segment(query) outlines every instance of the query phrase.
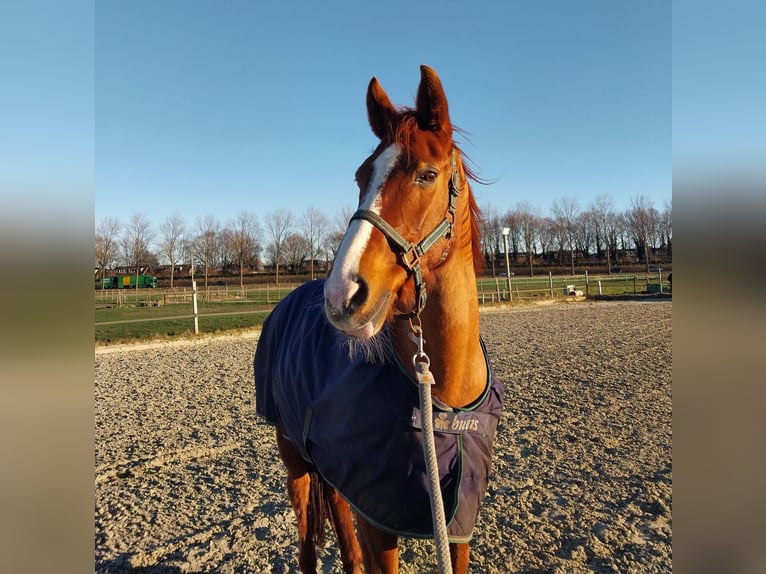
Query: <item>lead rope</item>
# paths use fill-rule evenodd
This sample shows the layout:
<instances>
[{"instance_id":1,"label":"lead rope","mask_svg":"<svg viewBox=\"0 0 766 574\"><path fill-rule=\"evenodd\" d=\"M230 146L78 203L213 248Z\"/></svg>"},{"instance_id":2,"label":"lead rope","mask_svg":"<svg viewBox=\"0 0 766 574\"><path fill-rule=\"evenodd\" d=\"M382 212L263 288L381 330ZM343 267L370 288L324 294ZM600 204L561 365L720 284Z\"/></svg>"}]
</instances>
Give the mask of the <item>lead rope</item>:
<instances>
[{"instance_id":1,"label":"lead rope","mask_svg":"<svg viewBox=\"0 0 766 574\"><path fill-rule=\"evenodd\" d=\"M431 385L436 383L430 370L430 359L423 349L425 343L419 317L415 317L417 325L410 320L410 324L412 328L411 339L417 344L418 350L412 357L412 361L418 382L422 433L423 431L423 448L429 485L429 493L438 570L439 574L452 574L447 527L439 479L438 467L433 428L433 416L431 396Z\"/></svg>"}]
</instances>

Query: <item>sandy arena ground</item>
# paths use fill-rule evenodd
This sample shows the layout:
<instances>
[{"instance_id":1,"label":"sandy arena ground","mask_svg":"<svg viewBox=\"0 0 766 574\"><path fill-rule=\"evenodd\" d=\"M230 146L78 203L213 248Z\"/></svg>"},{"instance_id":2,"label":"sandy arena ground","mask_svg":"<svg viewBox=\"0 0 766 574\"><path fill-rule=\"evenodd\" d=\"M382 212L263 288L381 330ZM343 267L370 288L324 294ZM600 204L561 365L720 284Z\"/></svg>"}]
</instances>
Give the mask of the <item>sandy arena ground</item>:
<instances>
[{"instance_id":1,"label":"sandy arena ground","mask_svg":"<svg viewBox=\"0 0 766 574\"><path fill-rule=\"evenodd\" d=\"M672 572L671 301L637 302L564 303L481 313L482 330L496 374L506 385L504 416L498 429L492 477L472 543L471 573L524 574L604 573L637 574ZM277 456L272 430L254 415L252 360L257 338L242 336L167 345L97 350L95 358L95 571L99 573L169 573L192 572L255 573L297 573L296 530L285 492L283 467ZM401 572L408 573L436 572L431 541L400 541ZM341 573L336 550L329 544L322 557L323 573Z\"/></svg>"}]
</instances>

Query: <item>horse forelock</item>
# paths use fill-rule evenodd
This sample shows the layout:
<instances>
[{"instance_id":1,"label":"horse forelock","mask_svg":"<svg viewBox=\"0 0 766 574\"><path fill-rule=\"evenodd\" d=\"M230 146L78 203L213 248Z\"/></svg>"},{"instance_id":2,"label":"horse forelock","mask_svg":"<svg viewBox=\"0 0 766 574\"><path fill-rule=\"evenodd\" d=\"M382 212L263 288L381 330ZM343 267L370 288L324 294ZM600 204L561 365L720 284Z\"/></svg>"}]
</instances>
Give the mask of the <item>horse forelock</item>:
<instances>
[{"instance_id":1,"label":"horse forelock","mask_svg":"<svg viewBox=\"0 0 766 574\"><path fill-rule=\"evenodd\" d=\"M409 164L416 158L433 155L448 155L453 144L450 134L445 133L441 130L423 129L419 122L417 111L405 107L394 119L392 127L393 142L397 144L402 151L404 160Z\"/></svg>"}]
</instances>

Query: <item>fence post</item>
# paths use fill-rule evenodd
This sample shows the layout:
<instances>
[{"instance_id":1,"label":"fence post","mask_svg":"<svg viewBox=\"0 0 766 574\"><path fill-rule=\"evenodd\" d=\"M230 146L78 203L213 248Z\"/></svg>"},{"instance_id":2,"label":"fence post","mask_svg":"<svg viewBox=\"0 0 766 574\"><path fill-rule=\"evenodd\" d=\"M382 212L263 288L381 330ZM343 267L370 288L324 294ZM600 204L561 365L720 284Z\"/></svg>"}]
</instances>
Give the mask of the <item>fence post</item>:
<instances>
[{"instance_id":1,"label":"fence post","mask_svg":"<svg viewBox=\"0 0 766 574\"><path fill-rule=\"evenodd\" d=\"M552 272L549 271L549 282L550 296L552 300L554 298L553 285L552 276Z\"/></svg>"},{"instance_id":2,"label":"fence post","mask_svg":"<svg viewBox=\"0 0 766 574\"><path fill-rule=\"evenodd\" d=\"M589 296L589 278L588 271L586 268L585 273L585 295L587 299Z\"/></svg>"},{"instance_id":3,"label":"fence post","mask_svg":"<svg viewBox=\"0 0 766 574\"><path fill-rule=\"evenodd\" d=\"M192 279L192 293L193 307L194 329L195 335L199 334L198 321L198 316L197 295L196 280Z\"/></svg>"}]
</instances>

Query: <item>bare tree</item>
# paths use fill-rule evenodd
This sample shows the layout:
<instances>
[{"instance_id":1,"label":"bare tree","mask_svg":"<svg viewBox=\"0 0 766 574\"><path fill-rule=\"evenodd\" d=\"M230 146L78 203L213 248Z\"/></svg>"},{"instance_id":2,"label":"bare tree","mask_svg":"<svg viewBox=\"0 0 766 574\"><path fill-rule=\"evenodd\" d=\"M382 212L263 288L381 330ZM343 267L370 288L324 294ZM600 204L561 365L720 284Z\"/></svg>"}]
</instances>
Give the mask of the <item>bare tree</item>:
<instances>
[{"instance_id":1,"label":"bare tree","mask_svg":"<svg viewBox=\"0 0 766 574\"><path fill-rule=\"evenodd\" d=\"M575 272L574 267L574 254L577 226L577 220L579 213L579 206L577 200L570 196L565 196L554 200L552 208L553 215L558 227L560 238L560 246L561 250L568 249L570 253L571 271L573 276Z\"/></svg>"},{"instance_id":2,"label":"bare tree","mask_svg":"<svg viewBox=\"0 0 766 574\"><path fill-rule=\"evenodd\" d=\"M308 255L310 268L310 274L312 281L314 278L314 262L318 257L327 234L329 225L328 218L317 207L308 207L304 213L302 219L303 234L308 243L309 251Z\"/></svg>"},{"instance_id":3,"label":"bare tree","mask_svg":"<svg viewBox=\"0 0 766 574\"><path fill-rule=\"evenodd\" d=\"M479 228L481 239L482 250L486 261L491 265L493 278L496 275L496 260L500 252L500 243L502 240L502 230L503 226L501 217L499 216L495 207L490 204L487 204L481 208L482 217L479 223Z\"/></svg>"},{"instance_id":4,"label":"bare tree","mask_svg":"<svg viewBox=\"0 0 766 574\"><path fill-rule=\"evenodd\" d=\"M185 237L186 227L185 223L181 216L176 213L166 218L160 228L161 233L160 252L168 261L170 265L170 288L172 289L174 285L174 277L176 265L182 257L182 250Z\"/></svg>"},{"instance_id":5,"label":"bare tree","mask_svg":"<svg viewBox=\"0 0 766 574\"><path fill-rule=\"evenodd\" d=\"M209 214L203 217L197 218L195 225L196 236L194 242L195 252L198 260L202 262L204 269L204 284L207 289L208 284L209 270L216 257L216 251L218 248L220 229L220 224L218 220L214 215Z\"/></svg>"},{"instance_id":6,"label":"bare tree","mask_svg":"<svg viewBox=\"0 0 766 574\"><path fill-rule=\"evenodd\" d=\"M286 238L283 245L283 260L288 269L297 274L302 267L311 250L309 240L301 234L297 233L291 233Z\"/></svg>"},{"instance_id":7,"label":"bare tree","mask_svg":"<svg viewBox=\"0 0 766 574\"><path fill-rule=\"evenodd\" d=\"M334 260L341 243L345 234L336 230L331 232L326 236L324 244L324 251L327 259L326 260L329 269L330 265Z\"/></svg>"},{"instance_id":8,"label":"bare tree","mask_svg":"<svg viewBox=\"0 0 766 574\"><path fill-rule=\"evenodd\" d=\"M255 215L243 210L238 215L232 225L232 242L231 249L234 260L237 265L239 270L240 288L243 288L244 267L252 267L257 259L259 230L257 219Z\"/></svg>"},{"instance_id":9,"label":"bare tree","mask_svg":"<svg viewBox=\"0 0 766 574\"><path fill-rule=\"evenodd\" d=\"M575 246L577 251L588 261L591 251L595 244L595 236L593 216L592 211L586 210L578 214L575 221Z\"/></svg>"},{"instance_id":10,"label":"bare tree","mask_svg":"<svg viewBox=\"0 0 766 574\"><path fill-rule=\"evenodd\" d=\"M665 200L663 211L661 215L661 221L660 226L662 237L662 242L666 247L668 256L672 257L672 200Z\"/></svg>"},{"instance_id":11,"label":"bare tree","mask_svg":"<svg viewBox=\"0 0 766 574\"><path fill-rule=\"evenodd\" d=\"M535 252L535 242L539 232L540 220L539 216L527 201L523 200L518 203L515 210L517 216L520 233L526 252L530 276L534 276L533 263Z\"/></svg>"},{"instance_id":12,"label":"bare tree","mask_svg":"<svg viewBox=\"0 0 766 574\"><path fill-rule=\"evenodd\" d=\"M568 251L568 246L569 246L563 223L557 217L551 217L548 221L552 244L556 251L556 261L558 265L563 265L565 255Z\"/></svg>"},{"instance_id":13,"label":"bare tree","mask_svg":"<svg viewBox=\"0 0 766 574\"><path fill-rule=\"evenodd\" d=\"M604 253L606 257L607 267L607 272L612 274L612 254L616 249L616 213L612 198L605 194L599 194L592 204L590 210L592 214L596 240L597 256L601 256L600 249L603 244Z\"/></svg>"},{"instance_id":14,"label":"bare tree","mask_svg":"<svg viewBox=\"0 0 766 574\"><path fill-rule=\"evenodd\" d=\"M105 269L113 265L118 255L119 249L119 236L122 226L117 217L105 217L100 222L96 230L95 243L95 258L96 264L99 270L101 287L104 288Z\"/></svg>"},{"instance_id":15,"label":"bare tree","mask_svg":"<svg viewBox=\"0 0 766 574\"><path fill-rule=\"evenodd\" d=\"M652 202L645 196L641 194L631 199L631 207L625 212L625 217L629 233L631 234L637 253L643 252L643 257L647 273L649 270L649 249L655 238L658 225L657 224L659 217L657 210L653 207Z\"/></svg>"},{"instance_id":16,"label":"bare tree","mask_svg":"<svg viewBox=\"0 0 766 574\"><path fill-rule=\"evenodd\" d=\"M283 209L279 209L270 213L266 216L264 225L268 238L267 251L272 263L275 267L276 277L276 283L279 284L279 265L283 262L284 256L284 244L293 227L293 214L289 210Z\"/></svg>"},{"instance_id":17,"label":"bare tree","mask_svg":"<svg viewBox=\"0 0 766 574\"><path fill-rule=\"evenodd\" d=\"M626 224L624 215L619 213L614 213L608 220L607 230L606 228L608 246L612 256L612 260L616 265L620 265L620 257L621 251L620 247L622 244L622 252L624 258L626 228Z\"/></svg>"},{"instance_id":18,"label":"bare tree","mask_svg":"<svg viewBox=\"0 0 766 574\"><path fill-rule=\"evenodd\" d=\"M518 258L522 236L519 213L515 209L506 212L502 219L503 226L508 227L509 231L508 238L511 257L511 260L514 261Z\"/></svg>"},{"instance_id":19,"label":"bare tree","mask_svg":"<svg viewBox=\"0 0 766 574\"><path fill-rule=\"evenodd\" d=\"M225 227L219 231L214 252L214 256L211 262L211 267L219 269L220 273L225 276L231 274L231 267L236 264L237 258L236 254L237 250L235 232L231 227Z\"/></svg>"},{"instance_id":20,"label":"bare tree","mask_svg":"<svg viewBox=\"0 0 766 574\"><path fill-rule=\"evenodd\" d=\"M135 266L135 271L136 281L135 285L137 290L139 285L138 278L143 266L147 266L157 258L150 252L149 248L153 235L151 228L151 223L145 215L138 213L132 215L129 222L124 228L123 243L126 259L126 263L130 266Z\"/></svg>"},{"instance_id":21,"label":"bare tree","mask_svg":"<svg viewBox=\"0 0 766 574\"><path fill-rule=\"evenodd\" d=\"M615 243L617 247L616 251L618 255L621 251L623 254L627 252L631 244L631 235L630 235L626 212L620 213L617 218L617 224L616 228Z\"/></svg>"},{"instance_id":22,"label":"bare tree","mask_svg":"<svg viewBox=\"0 0 766 574\"><path fill-rule=\"evenodd\" d=\"M191 275L192 270L191 269L197 259L197 246L196 244L197 236L187 233L181 243L181 263L189 263L189 274Z\"/></svg>"},{"instance_id":23,"label":"bare tree","mask_svg":"<svg viewBox=\"0 0 766 574\"><path fill-rule=\"evenodd\" d=\"M348 227L351 218L355 210L348 206L344 206L329 223L329 231L326 235L324 243L324 248L326 255L328 264L335 259L338 250Z\"/></svg>"},{"instance_id":24,"label":"bare tree","mask_svg":"<svg viewBox=\"0 0 766 574\"><path fill-rule=\"evenodd\" d=\"M541 254L544 259L550 259L550 252L555 244L556 240L556 225L554 221L551 217L541 217L539 221L538 237L540 244Z\"/></svg>"}]
</instances>

